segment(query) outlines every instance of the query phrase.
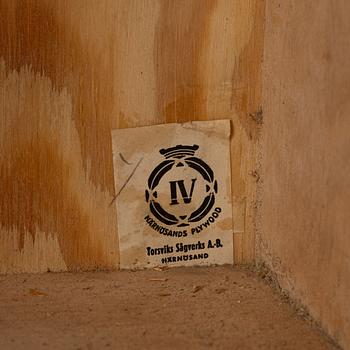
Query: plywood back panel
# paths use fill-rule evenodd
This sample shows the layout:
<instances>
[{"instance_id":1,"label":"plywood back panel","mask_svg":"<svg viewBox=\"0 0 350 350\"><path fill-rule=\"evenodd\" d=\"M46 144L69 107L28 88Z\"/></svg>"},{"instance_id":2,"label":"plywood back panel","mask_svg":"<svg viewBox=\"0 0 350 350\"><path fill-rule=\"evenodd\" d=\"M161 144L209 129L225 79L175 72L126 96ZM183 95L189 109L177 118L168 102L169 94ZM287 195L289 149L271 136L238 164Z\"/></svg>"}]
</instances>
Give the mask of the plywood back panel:
<instances>
[{"instance_id":1,"label":"plywood back panel","mask_svg":"<svg viewBox=\"0 0 350 350\"><path fill-rule=\"evenodd\" d=\"M235 262L251 262L254 256L254 216L256 185L259 178L256 166L259 140L261 97L261 68L264 0L190 0L134 1L0 0L0 7L0 157L0 272L91 269L96 268L116 268L118 264L118 238L115 206L110 204L115 194L114 188L110 130L120 128L165 123L228 118L232 118L232 189L235 223Z\"/></svg>"}]
</instances>

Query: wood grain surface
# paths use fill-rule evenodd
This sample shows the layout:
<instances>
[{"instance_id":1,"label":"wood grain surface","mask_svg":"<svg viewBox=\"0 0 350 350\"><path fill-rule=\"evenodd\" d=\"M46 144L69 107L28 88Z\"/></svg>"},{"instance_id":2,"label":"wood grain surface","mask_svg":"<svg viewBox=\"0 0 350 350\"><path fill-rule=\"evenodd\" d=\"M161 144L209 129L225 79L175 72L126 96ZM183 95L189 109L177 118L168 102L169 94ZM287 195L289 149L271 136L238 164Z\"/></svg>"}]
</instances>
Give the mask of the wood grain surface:
<instances>
[{"instance_id":1,"label":"wood grain surface","mask_svg":"<svg viewBox=\"0 0 350 350\"><path fill-rule=\"evenodd\" d=\"M0 273L72 270L118 267L118 238L115 206L110 204L114 194L114 188L110 130L117 128L185 121L230 118L232 122L232 194L235 223L234 241L236 263L254 260L255 205L257 184L259 177L257 165L261 119L261 63L263 43L264 0L132 0L128 1L96 0L0 0L0 231Z\"/></svg>"},{"instance_id":2,"label":"wood grain surface","mask_svg":"<svg viewBox=\"0 0 350 350\"><path fill-rule=\"evenodd\" d=\"M261 228L257 236L258 248L257 258L264 261L275 272L282 287L288 291L292 297L307 306L311 314L340 344L344 349L350 349L350 237L349 233L350 219L350 72L350 2L345 0L334 1L322 0L315 2L292 0L267 0L264 56L263 89L264 120L262 165L264 182L262 197Z\"/></svg>"}]
</instances>

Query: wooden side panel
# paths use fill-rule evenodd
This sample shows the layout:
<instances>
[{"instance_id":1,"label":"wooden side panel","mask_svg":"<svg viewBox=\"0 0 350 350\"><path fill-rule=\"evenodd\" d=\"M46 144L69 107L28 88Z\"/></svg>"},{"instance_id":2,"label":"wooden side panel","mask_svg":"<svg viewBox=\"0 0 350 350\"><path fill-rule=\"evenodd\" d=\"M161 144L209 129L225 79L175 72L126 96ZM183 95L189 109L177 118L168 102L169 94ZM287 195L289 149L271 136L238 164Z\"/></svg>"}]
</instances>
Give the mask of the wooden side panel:
<instances>
[{"instance_id":1,"label":"wooden side panel","mask_svg":"<svg viewBox=\"0 0 350 350\"><path fill-rule=\"evenodd\" d=\"M258 257L266 262L276 273L281 284L295 299L299 299L330 334L346 349L350 348L350 305L349 301L350 281L350 139L349 135L350 125L350 60L350 23L349 19L350 3L344 0L335 1L321 0L314 2L291 0L282 1L267 0L264 65L264 104L263 159L264 181L262 222Z\"/></svg>"},{"instance_id":2,"label":"wooden side panel","mask_svg":"<svg viewBox=\"0 0 350 350\"><path fill-rule=\"evenodd\" d=\"M110 205L114 195L113 174L110 129L155 124L175 121L202 120L230 117L233 121L232 156L234 215L238 217L235 254L237 262L248 262L254 258L254 208L256 188L256 162L259 139L260 83L264 1L258 0L167 0L163 1L65 0L0 0L0 154L0 272L91 269L96 268L115 268L118 264L118 254L115 207Z\"/></svg>"}]
</instances>

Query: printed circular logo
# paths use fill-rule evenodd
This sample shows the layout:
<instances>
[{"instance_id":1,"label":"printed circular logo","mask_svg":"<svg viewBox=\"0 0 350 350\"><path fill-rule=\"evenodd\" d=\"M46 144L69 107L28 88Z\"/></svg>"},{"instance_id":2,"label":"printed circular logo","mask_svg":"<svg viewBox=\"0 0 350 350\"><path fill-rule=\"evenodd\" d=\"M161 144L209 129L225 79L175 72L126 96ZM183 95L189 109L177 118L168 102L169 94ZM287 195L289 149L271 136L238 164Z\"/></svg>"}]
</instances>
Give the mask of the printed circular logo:
<instances>
[{"instance_id":1,"label":"printed circular logo","mask_svg":"<svg viewBox=\"0 0 350 350\"><path fill-rule=\"evenodd\" d=\"M154 217L164 224L169 226L180 227L185 227L198 222L205 218L211 211L215 203L215 196L218 191L218 185L215 179L213 171L205 161L195 156L195 152L199 149L199 145L177 145L177 146L159 151L165 158L151 173L148 180L148 187L145 192L146 201L149 205L150 210Z\"/></svg>"}]
</instances>

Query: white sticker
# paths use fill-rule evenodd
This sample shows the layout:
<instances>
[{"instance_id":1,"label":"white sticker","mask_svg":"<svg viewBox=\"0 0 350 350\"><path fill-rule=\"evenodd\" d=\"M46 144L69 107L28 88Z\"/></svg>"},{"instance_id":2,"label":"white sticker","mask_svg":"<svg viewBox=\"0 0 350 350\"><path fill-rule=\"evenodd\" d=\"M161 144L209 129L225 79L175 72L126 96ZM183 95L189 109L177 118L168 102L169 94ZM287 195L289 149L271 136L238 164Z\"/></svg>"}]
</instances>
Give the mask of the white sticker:
<instances>
[{"instance_id":1,"label":"white sticker","mask_svg":"<svg viewBox=\"0 0 350 350\"><path fill-rule=\"evenodd\" d=\"M112 137L115 182L120 256L120 267L125 269L164 266L182 266L224 264L233 264L233 239L231 193L230 148L230 120L218 120L177 124L168 124L135 128L112 130Z\"/></svg>"}]
</instances>

